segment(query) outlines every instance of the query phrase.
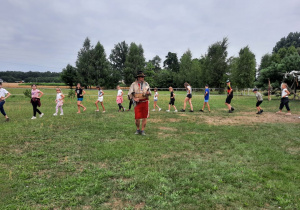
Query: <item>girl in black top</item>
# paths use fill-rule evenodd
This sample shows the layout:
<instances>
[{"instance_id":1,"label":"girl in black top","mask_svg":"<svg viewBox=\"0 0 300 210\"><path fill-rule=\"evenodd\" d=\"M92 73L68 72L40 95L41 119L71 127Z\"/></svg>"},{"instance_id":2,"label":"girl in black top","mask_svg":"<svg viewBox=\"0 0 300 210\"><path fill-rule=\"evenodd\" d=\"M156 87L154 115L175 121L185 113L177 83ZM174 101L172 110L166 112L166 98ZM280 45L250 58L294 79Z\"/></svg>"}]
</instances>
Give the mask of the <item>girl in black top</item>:
<instances>
[{"instance_id":1,"label":"girl in black top","mask_svg":"<svg viewBox=\"0 0 300 210\"><path fill-rule=\"evenodd\" d=\"M86 106L85 108L81 103L83 100L83 95L86 93L82 88L80 84L81 83L78 83L75 90L75 94L77 97L77 102L78 112L76 113L80 113L80 107L84 108L83 109L84 112L86 110Z\"/></svg>"},{"instance_id":2,"label":"girl in black top","mask_svg":"<svg viewBox=\"0 0 300 210\"><path fill-rule=\"evenodd\" d=\"M175 102L175 95L173 91L173 88L171 87L169 87L170 95L169 109L165 111L170 112L171 105L174 107L175 111L173 112L177 112L177 110L174 104Z\"/></svg>"}]
</instances>

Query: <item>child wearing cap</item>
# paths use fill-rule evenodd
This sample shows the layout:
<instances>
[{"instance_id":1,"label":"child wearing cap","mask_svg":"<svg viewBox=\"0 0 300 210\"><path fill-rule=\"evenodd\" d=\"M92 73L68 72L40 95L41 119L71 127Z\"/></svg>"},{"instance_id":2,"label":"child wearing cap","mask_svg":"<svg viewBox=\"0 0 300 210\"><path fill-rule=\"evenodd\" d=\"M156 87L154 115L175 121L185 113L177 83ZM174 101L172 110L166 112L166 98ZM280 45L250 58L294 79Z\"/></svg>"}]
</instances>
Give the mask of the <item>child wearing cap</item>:
<instances>
[{"instance_id":1,"label":"child wearing cap","mask_svg":"<svg viewBox=\"0 0 300 210\"><path fill-rule=\"evenodd\" d=\"M255 114L260 114L264 111L263 110L260 106L263 101L263 98L260 92L259 93L257 88L255 88L254 87L253 92L256 96L257 100L256 107L258 112Z\"/></svg>"},{"instance_id":2,"label":"child wearing cap","mask_svg":"<svg viewBox=\"0 0 300 210\"><path fill-rule=\"evenodd\" d=\"M201 108L200 112L204 112L205 105L207 105L209 111L210 113L209 98L210 92L208 86L209 85L205 85L204 101L204 103L202 109Z\"/></svg>"}]
</instances>

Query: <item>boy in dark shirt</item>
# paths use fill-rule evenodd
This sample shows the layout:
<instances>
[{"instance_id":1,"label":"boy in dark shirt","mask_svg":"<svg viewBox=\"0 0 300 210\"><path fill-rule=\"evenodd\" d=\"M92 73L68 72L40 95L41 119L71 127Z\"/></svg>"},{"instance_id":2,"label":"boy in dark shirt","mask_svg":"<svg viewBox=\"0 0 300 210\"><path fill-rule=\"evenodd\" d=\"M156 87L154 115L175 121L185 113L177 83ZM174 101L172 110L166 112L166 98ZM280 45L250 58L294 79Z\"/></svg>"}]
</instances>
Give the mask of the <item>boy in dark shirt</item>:
<instances>
[{"instance_id":1,"label":"boy in dark shirt","mask_svg":"<svg viewBox=\"0 0 300 210\"><path fill-rule=\"evenodd\" d=\"M165 111L170 112L171 105L174 107L175 111L173 112L177 112L177 110L174 104L175 102L175 95L173 91L173 88L171 87L169 87L170 95L169 109Z\"/></svg>"}]
</instances>

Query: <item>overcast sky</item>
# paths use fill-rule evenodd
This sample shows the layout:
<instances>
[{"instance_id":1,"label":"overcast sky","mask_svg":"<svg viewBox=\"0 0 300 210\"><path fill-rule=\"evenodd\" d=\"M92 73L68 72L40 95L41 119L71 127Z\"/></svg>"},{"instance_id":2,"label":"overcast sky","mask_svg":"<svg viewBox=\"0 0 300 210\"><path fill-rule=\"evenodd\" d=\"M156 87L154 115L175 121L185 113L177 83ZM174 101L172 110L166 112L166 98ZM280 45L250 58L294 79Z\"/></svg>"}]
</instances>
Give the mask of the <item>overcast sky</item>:
<instances>
[{"instance_id":1,"label":"overcast sky","mask_svg":"<svg viewBox=\"0 0 300 210\"><path fill-rule=\"evenodd\" d=\"M104 47L108 57L114 45L125 40L128 44L134 42L143 46L146 60L152 59L155 55L159 55L163 61L169 51L177 54L179 59L187 49L191 50L194 58L199 58L206 53L209 45L228 37L229 41L228 56L237 56L240 49L248 45L256 57L258 65L263 54L271 52L277 41L286 36L291 32L300 32L300 0L209 0L205 1L195 0L103 0L3 0L0 7L0 71L12 70L17 71L54 71L59 72L69 63L73 66L77 58L77 54L83 44L85 38L89 37L94 46L98 40Z\"/></svg>"}]
</instances>

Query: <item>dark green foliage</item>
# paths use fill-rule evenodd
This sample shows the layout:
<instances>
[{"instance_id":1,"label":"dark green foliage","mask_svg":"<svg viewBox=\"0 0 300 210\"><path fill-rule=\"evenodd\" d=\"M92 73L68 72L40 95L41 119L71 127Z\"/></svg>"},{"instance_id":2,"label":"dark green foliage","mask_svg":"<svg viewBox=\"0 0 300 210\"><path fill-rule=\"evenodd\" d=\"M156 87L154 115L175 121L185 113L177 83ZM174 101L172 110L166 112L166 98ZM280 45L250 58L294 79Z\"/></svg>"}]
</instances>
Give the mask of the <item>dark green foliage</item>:
<instances>
[{"instance_id":1,"label":"dark green foliage","mask_svg":"<svg viewBox=\"0 0 300 210\"><path fill-rule=\"evenodd\" d=\"M31 90L29 89L27 89L23 91L23 93L26 97L31 98Z\"/></svg>"},{"instance_id":2,"label":"dark green foliage","mask_svg":"<svg viewBox=\"0 0 300 210\"><path fill-rule=\"evenodd\" d=\"M67 67L62 70L61 77L62 81L72 89L72 87L76 85L77 79L77 74L76 67L75 69L72 65L68 64Z\"/></svg>"},{"instance_id":3,"label":"dark green foliage","mask_svg":"<svg viewBox=\"0 0 300 210\"><path fill-rule=\"evenodd\" d=\"M273 53L277 53L282 48L288 48L292 46L296 47L294 48L299 48L300 46L300 32L292 32L286 37L284 37L279 40L281 41L278 41L273 49Z\"/></svg>"},{"instance_id":4,"label":"dark green foliage","mask_svg":"<svg viewBox=\"0 0 300 210\"><path fill-rule=\"evenodd\" d=\"M178 72L180 67L178 60L177 55L176 53L168 52L168 56L167 54L166 59L163 63L163 66L168 69L172 71L173 72Z\"/></svg>"},{"instance_id":5,"label":"dark green foliage","mask_svg":"<svg viewBox=\"0 0 300 210\"><path fill-rule=\"evenodd\" d=\"M144 51L142 45L138 45L134 43L131 43L129 49L129 53L126 59L125 66L125 68L124 81L126 85L130 85L131 83L135 81L135 77L138 71L143 71L145 67L145 62Z\"/></svg>"},{"instance_id":6,"label":"dark green foliage","mask_svg":"<svg viewBox=\"0 0 300 210\"><path fill-rule=\"evenodd\" d=\"M127 58L129 50L128 44L124 41L123 42L116 44L112 50L110 55L109 58L112 68L113 71L117 71L116 74L122 76L118 79L124 78L124 74L126 58Z\"/></svg>"},{"instance_id":7,"label":"dark green foliage","mask_svg":"<svg viewBox=\"0 0 300 210\"><path fill-rule=\"evenodd\" d=\"M231 77L233 81L235 87L241 88L245 88L252 87L255 80L256 69L256 65L255 56L251 51L247 45L246 47L241 49L239 53L239 57L233 62L233 68L231 72Z\"/></svg>"},{"instance_id":8,"label":"dark green foliage","mask_svg":"<svg viewBox=\"0 0 300 210\"><path fill-rule=\"evenodd\" d=\"M44 82L61 83L62 81L60 77L60 73L47 71L48 72L36 72L28 71L30 72L12 71L3 71L5 72L0 72L0 77L3 81L8 82L18 82L22 81L27 82L36 82L34 83L40 82Z\"/></svg>"}]
</instances>

